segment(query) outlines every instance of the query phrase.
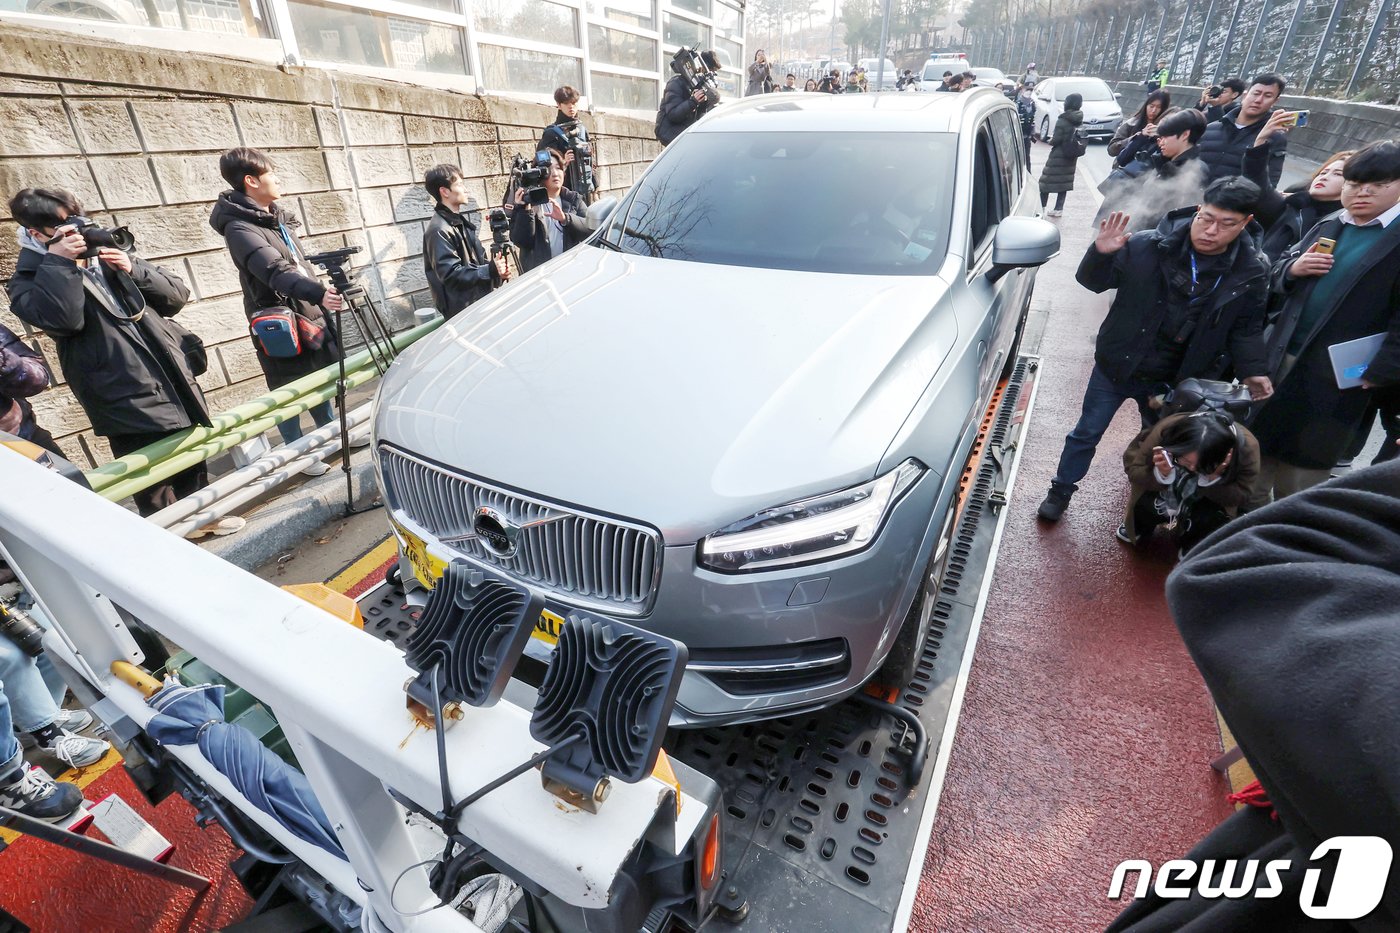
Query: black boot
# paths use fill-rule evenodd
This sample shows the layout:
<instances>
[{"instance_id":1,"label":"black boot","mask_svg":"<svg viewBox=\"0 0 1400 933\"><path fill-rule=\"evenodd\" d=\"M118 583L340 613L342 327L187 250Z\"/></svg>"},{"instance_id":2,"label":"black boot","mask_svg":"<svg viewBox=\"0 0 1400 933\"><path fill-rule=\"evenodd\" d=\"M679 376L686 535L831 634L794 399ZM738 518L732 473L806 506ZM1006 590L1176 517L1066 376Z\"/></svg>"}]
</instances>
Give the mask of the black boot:
<instances>
[{"instance_id":1,"label":"black boot","mask_svg":"<svg viewBox=\"0 0 1400 933\"><path fill-rule=\"evenodd\" d=\"M1049 522L1058 522L1069 504L1072 493L1064 491L1052 485L1047 495L1037 509L1037 518Z\"/></svg>"}]
</instances>

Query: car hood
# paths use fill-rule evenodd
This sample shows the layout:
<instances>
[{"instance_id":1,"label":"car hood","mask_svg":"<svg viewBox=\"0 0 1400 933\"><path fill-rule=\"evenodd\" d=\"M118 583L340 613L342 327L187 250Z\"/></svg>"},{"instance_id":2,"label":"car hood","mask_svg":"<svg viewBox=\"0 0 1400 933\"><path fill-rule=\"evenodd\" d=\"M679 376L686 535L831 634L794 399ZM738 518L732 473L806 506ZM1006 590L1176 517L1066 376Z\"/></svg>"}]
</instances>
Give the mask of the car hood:
<instances>
[{"instance_id":1,"label":"car hood","mask_svg":"<svg viewBox=\"0 0 1400 933\"><path fill-rule=\"evenodd\" d=\"M733 267L629 255L584 245L477 303L405 352L385 376L377 410L376 437L440 463L535 496L656 525L670 544L686 544L761 509L870 480L897 432L952 347L958 327L937 277L842 275Z\"/></svg>"},{"instance_id":2,"label":"car hood","mask_svg":"<svg viewBox=\"0 0 1400 933\"><path fill-rule=\"evenodd\" d=\"M1109 118L1113 114L1122 115L1121 103L1116 101L1087 101L1082 104L1082 109L1086 120L1103 120Z\"/></svg>"}]
</instances>

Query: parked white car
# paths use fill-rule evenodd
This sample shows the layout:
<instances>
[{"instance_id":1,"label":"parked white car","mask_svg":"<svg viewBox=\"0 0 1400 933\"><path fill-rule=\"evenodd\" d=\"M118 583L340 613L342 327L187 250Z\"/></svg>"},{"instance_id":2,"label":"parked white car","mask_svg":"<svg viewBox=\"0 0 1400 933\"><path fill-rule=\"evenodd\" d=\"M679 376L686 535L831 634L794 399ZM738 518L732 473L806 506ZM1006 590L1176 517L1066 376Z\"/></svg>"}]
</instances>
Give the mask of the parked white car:
<instances>
[{"instance_id":1,"label":"parked white car","mask_svg":"<svg viewBox=\"0 0 1400 933\"><path fill-rule=\"evenodd\" d=\"M1082 134L1089 139L1110 140L1121 122L1123 115L1119 95L1103 80L1097 77L1077 76L1044 79L1035 87L1036 128L1042 138L1048 139L1060 114L1064 111L1064 101L1071 94L1081 94L1084 121L1081 127Z\"/></svg>"},{"instance_id":2,"label":"parked white car","mask_svg":"<svg viewBox=\"0 0 1400 933\"><path fill-rule=\"evenodd\" d=\"M865 69L870 91L881 90L895 90L898 78L898 72L892 60L885 58L883 76L880 75L881 60L877 58L865 58L859 60L858 64Z\"/></svg>"}]
</instances>

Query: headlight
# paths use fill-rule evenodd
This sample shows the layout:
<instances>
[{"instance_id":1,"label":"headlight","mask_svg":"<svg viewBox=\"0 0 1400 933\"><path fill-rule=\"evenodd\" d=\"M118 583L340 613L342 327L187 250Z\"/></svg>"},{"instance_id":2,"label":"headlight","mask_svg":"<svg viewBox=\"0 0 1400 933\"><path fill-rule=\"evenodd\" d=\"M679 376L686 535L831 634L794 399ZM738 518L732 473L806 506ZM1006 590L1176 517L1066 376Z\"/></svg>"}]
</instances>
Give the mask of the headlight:
<instances>
[{"instance_id":1,"label":"headlight","mask_svg":"<svg viewBox=\"0 0 1400 933\"><path fill-rule=\"evenodd\" d=\"M911 458L880 477L855 487L765 510L707 536L699 544L698 563L710 569L723 572L745 572L831 559L859 551L873 543L892 507L925 470L923 466Z\"/></svg>"}]
</instances>

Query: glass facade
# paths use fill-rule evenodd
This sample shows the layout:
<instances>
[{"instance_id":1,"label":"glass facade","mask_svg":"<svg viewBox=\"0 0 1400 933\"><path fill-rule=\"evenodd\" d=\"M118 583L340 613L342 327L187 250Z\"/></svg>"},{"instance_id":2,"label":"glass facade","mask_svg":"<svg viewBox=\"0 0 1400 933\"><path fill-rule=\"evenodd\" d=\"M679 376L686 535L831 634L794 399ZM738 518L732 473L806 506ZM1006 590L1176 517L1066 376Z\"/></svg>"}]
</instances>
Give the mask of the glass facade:
<instances>
[{"instance_id":1,"label":"glass facade","mask_svg":"<svg viewBox=\"0 0 1400 933\"><path fill-rule=\"evenodd\" d=\"M392 71L473 77L479 90L491 94L519 95L549 103L556 87L567 84L580 89L586 107L654 113L665 81L671 77L670 60L678 47L716 48L726 66L718 81L727 96L739 96L744 60L744 14L741 0L394 0L389 4L372 0L116 0L129 12L120 19L124 24L259 40L281 41L290 61L340 64ZM0 11L13 10L56 19L110 21L97 3L80 0L0 0ZM230 40L229 54L238 54L238 44Z\"/></svg>"},{"instance_id":2,"label":"glass facade","mask_svg":"<svg viewBox=\"0 0 1400 933\"><path fill-rule=\"evenodd\" d=\"M306 59L445 74L466 74L467 65L461 29L426 21L387 15L336 5L289 0L288 8L302 54Z\"/></svg>"}]
</instances>

